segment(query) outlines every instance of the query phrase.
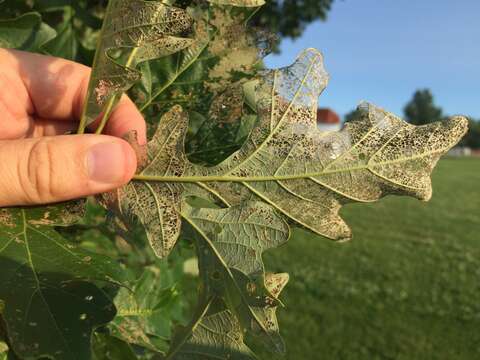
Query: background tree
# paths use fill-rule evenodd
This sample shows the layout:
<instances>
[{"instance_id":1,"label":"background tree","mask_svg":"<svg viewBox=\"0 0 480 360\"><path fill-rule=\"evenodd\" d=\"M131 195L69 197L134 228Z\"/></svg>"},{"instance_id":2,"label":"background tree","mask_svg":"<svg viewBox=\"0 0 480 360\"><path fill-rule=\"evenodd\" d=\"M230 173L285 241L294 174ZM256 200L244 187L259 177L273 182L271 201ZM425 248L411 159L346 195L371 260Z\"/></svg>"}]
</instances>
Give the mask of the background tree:
<instances>
[{"instance_id":1,"label":"background tree","mask_svg":"<svg viewBox=\"0 0 480 360\"><path fill-rule=\"evenodd\" d=\"M480 120L475 120L471 118L469 120L469 131L463 140L462 139L461 145L469 147L473 149L480 149Z\"/></svg>"},{"instance_id":2,"label":"background tree","mask_svg":"<svg viewBox=\"0 0 480 360\"><path fill-rule=\"evenodd\" d=\"M412 100L408 103L404 109L405 116L406 120L412 124L417 125L421 125L431 123L436 121L440 121L443 117L443 112L441 108L436 106L434 102L434 97L429 89L424 89L422 90L417 90L413 96Z\"/></svg>"},{"instance_id":3,"label":"background tree","mask_svg":"<svg viewBox=\"0 0 480 360\"><path fill-rule=\"evenodd\" d=\"M32 11L38 11L42 16L42 21L62 35L62 45L51 51L51 47L43 47L43 52L73 60L86 64L91 63L96 41L96 33L100 28L104 10L108 1L104 0L31 0L27 1L9 0L0 0L0 27L2 19L10 19ZM265 4L252 19L252 24L278 35L277 41L272 44L272 50L278 53L280 40L285 37L299 38L309 24L317 20L326 20L334 0L268 0ZM174 0L175 4L180 7L186 7L193 3L205 2L205 0ZM2 45L0 33L0 47Z\"/></svg>"},{"instance_id":4,"label":"background tree","mask_svg":"<svg viewBox=\"0 0 480 360\"><path fill-rule=\"evenodd\" d=\"M266 28L282 37L297 38L301 36L307 25L317 20L326 20L334 0L305 0L301 1L293 0L272 0L266 2L266 6L262 7L254 20L254 24Z\"/></svg>"}]
</instances>

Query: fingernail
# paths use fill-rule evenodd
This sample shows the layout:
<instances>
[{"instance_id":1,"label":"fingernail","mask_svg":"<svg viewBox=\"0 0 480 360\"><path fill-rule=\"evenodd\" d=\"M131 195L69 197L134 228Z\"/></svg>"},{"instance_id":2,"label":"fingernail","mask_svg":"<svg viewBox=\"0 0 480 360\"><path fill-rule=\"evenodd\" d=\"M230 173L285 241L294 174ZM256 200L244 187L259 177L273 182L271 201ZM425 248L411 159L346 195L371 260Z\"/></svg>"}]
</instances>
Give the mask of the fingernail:
<instances>
[{"instance_id":1,"label":"fingernail","mask_svg":"<svg viewBox=\"0 0 480 360\"><path fill-rule=\"evenodd\" d=\"M86 157L87 166L89 177L91 180L102 183L113 184L124 182L126 174L126 157L125 151L121 143L101 143L94 146L88 150Z\"/></svg>"}]
</instances>

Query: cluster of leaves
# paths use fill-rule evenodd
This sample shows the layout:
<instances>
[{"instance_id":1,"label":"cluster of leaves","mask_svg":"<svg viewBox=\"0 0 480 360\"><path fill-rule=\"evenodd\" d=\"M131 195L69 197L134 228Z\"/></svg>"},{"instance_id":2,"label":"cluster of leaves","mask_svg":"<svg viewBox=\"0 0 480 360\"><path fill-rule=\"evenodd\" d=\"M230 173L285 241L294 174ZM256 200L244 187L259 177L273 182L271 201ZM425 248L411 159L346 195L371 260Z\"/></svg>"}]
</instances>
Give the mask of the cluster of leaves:
<instances>
[{"instance_id":1,"label":"cluster of leaves","mask_svg":"<svg viewBox=\"0 0 480 360\"><path fill-rule=\"evenodd\" d=\"M325 20L328 12L333 4L333 0L319 0L307 1L285 0L269 0L259 12L254 22L257 25L268 28L275 32L287 37L296 38L302 34L308 24L319 19Z\"/></svg>"},{"instance_id":2,"label":"cluster of leaves","mask_svg":"<svg viewBox=\"0 0 480 360\"><path fill-rule=\"evenodd\" d=\"M26 31L33 36L37 36L40 26L45 29L52 28L56 30L58 35L50 45L42 49L43 52L81 62L87 65L92 64L96 41L108 0L27 0L23 1L13 0L3 0L3 4L0 19L11 19L17 17L22 17L29 13L29 15L22 19L25 27L19 22L15 32ZM334 0L297 1L293 0L269 0L267 1L256 1L251 4L263 5L252 20L252 24L258 27L265 28L284 37L298 38L309 24L319 19L325 20ZM199 1L196 0L163 1L180 7L185 8ZM31 49L31 43L19 42L18 47ZM279 38L273 41L273 50L278 50ZM31 25L38 30L32 31Z\"/></svg>"},{"instance_id":3,"label":"cluster of leaves","mask_svg":"<svg viewBox=\"0 0 480 360\"><path fill-rule=\"evenodd\" d=\"M292 224L341 242L350 238L350 230L338 213L342 205L352 202L373 202L389 194L413 196L425 201L431 197L430 174L441 155L458 142L466 130L466 120L459 117L421 127L411 125L372 105L365 104L358 110L358 119L336 133L320 132L316 125L317 100L329 81L320 52L310 49L303 52L292 66L276 70L262 70L261 60L276 39L247 25L264 0L217 0L186 2L165 1L111 0L105 13L101 30L97 30L98 46L79 133L101 116L101 130L122 92L128 91L152 126L150 143L142 147L135 143L135 133L128 137L139 158L138 174L129 185L96 199L108 210L109 223L104 222L105 213L87 202L45 207L0 210L0 357L27 359L46 357L59 359L255 359L247 339L254 336L279 355L285 352L276 317L280 294L290 277L266 271L261 254L287 242ZM3 45L45 52L61 39L62 31L48 28L40 20L37 30L27 34L0 32ZM190 302L183 280L193 271L185 266L193 255L198 263L198 291L195 308L188 318L184 307ZM5 28L22 28L25 14L11 21ZM86 0L78 5L82 10L91 5ZM53 7L58 1L43 1Z\"/></svg>"},{"instance_id":4,"label":"cluster of leaves","mask_svg":"<svg viewBox=\"0 0 480 360\"><path fill-rule=\"evenodd\" d=\"M105 11L104 2L95 0L34 0L28 1L4 0L0 5L0 46L44 53L91 65L95 53L96 41L102 24L102 20Z\"/></svg>"}]
</instances>

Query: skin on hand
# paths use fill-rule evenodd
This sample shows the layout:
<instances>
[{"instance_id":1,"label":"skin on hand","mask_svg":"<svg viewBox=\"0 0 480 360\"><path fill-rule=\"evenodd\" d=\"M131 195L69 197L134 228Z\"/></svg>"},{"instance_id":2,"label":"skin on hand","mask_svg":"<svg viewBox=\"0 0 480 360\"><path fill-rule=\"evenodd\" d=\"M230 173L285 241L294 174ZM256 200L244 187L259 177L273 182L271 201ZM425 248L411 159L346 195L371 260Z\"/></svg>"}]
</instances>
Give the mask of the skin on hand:
<instances>
[{"instance_id":1,"label":"skin on hand","mask_svg":"<svg viewBox=\"0 0 480 360\"><path fill-rule=\"evenodd\" d=\"M146 127L144 119L131 100L124 95L114 110L104 131L105 135L62 135L77 129L89 83L90 68L66 60L19 51L0 49L0 207L51 203L69 200L112 190L126 184L135 174L137 163L135 152L127 142L120 138L131 130L136 131L141 144L146 142ZM91 130L96 129L93 123Z\"/></svg>"}]
</instances>

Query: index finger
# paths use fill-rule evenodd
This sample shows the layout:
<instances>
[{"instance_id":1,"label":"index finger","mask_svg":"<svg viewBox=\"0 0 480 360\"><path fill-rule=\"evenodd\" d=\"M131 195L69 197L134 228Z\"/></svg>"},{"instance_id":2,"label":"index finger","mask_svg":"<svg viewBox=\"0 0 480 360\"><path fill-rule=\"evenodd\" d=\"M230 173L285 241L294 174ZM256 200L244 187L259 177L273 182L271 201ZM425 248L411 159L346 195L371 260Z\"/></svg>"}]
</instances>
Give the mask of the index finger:
<instances>
[{"instance_id":1,"label":"index finger","mask_svg":"<svg viewBox=\"0 0 480 360\"><path fill-rule=\"evenodd\" d=\"M83 65L63 59L20 51L0 49L0 66L11 68L25 88L25 94L20 94L19 99L23 104L30 115L44 119L55 120L79 121L87 92L91 69ZM143 117L134 104L128 97L124 95L113 111L105 130L105 134L121 137L126 133L133 130L137 132L139 142L146 142L146 125Z\"/></svg>"}]
</instances>

